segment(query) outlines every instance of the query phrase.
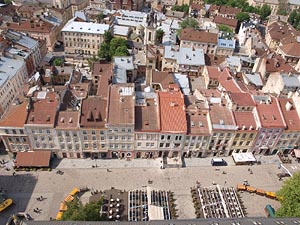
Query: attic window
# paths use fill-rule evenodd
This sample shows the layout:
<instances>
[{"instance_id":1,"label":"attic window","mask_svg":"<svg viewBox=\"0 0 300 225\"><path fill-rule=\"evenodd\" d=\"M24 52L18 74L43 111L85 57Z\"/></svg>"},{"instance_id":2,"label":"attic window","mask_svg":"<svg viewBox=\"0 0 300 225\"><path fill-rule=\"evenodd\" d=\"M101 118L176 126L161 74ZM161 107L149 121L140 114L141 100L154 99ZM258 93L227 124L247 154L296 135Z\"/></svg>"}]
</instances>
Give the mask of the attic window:
<instances>
[{"instance_id":1,"label":"attic window","mask_svg":"<svg viewBox=\"0 0 300 225\"><path fill-rule=\"evenodd\" d=\"M149 126L149 121L147 120L145 120L144 123L145 126Z\"/></svg>"},{"instance_id":2,"label":"attic window","mask_svg":"<svg viewBox=\"0 0 300 225\"><path fill-rule=\"evenodd\" d=\"M32 115L30 119L31 122L35 121L34 120L34 115Z\"/></svg>"},{"instance_id":3,"label":"attic window","mask_svg":"<svg viewBox=\"0 0 300 225\"><path fill-rule=\"evenodd\" d=\"M69 120L69 123L73 123L73 119L71 117Z\"/></svg>"},{"instance_id":4,"label":"attic window","mask_svg":"<svg viewBox=\"0 0 300 225\"><path fill-rule=\"evenodd\" d=\"M47 115L47 117L46 121L49 122L50 120L50 115Z\"/></svg>"},{"instance_id":5,"label":"attic window","mask_svg":"<svg viewBox=\"0 0 300 225\"><path fill-rule=\"evenodd\" d=\"M62 123L64 123L64 117L62 117L60 121Z\"/></svg>"}]
</instances>

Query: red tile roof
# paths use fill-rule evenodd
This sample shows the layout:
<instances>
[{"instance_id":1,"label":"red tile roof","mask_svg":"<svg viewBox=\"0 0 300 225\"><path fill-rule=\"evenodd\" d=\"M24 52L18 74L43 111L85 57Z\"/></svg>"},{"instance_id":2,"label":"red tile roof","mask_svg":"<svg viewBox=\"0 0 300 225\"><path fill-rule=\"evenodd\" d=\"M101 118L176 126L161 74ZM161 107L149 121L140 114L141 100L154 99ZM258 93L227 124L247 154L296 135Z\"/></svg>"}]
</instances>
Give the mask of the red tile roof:
<instances>
[{"instance_id":1,"label":"red tile roof","mask_svg":"<svg viewBox=\"0 0 300 225\"><path fill-rule=\"evenodd\" d=\"M279 72L283 71L288 73L289 72L295 73L296 72L294 68L288 64L286 60L284 60L281 56L277 55L275 55L271 58L267 58L266 61L266 72L270 73L275 72Z\"/></svg>"},{"instance_id":2,"label":"red tile roof","mask_svg":"<svg viewBox=\"0 0 300 225\"><path fill-rule=\"evenodd\" d=\"M165 90L168 89L169 85L175 83L173 74L168 72L153 71L152 74L152 83L157 83L161 84L163 89Z\"/></svg>"},{"instance_id":3,"label":"red tile roof","mask_svg":"<svg viewBox=\"0 0 300 225\"><path fill-rule=\"evenodd\" d=\"M7 111L2 117L0 121L0 127L23 127L27 117L27 111L26 106L27 108L28 101L26 100L21 96L19 96L19 100L20 104L15 105L11 105L9 109Z\"/></svg>"},{"instance_id":4,"label":"red tile roof","mask_svg":"<svg viewBox=\"0 0 300 225\"><path fill-rule=\"evenodd\" d=\"M26 124L32 124L39 125L39 124L43 125L47 125L54 126L55 119L58 103L59 105L57 93L53 92L44 91L34 92L34 97L32 101L32 105L28 114L28 118L27 119Z\"/></svg>"},{"instance_id":5,"label":"red tile roof","mask_svg":"<svg viewBox=\"0 0 300 225\"><path fill-rule=\"evenodd\" d=\"M213 20L214 23L218 24L225 25L229 26L233 28L236 28L238 21L235 19L231 19L220 16L215 16Z\"/></svg>"},{"instance_id":6,"label":"red tile roof","mask_svg":"<svg viewBox=\"0 0 300 225\"><path fill-rule=\"evenodd\" d=\"M174 91L170 92L159 92L159 102L161 126L161 131L163 132L182 133L186 133L187 131L187 125L185 111L184 100L184 96L178 91Z\"/></svg>"},{"instance_id":7,"label":"red tile roof","mask_svg":"<svg viewBox=\"0 0 300 225\"><path fill-rule=\"evenodd\" d=\"M288 44L284 44L278 47L279 48L280 48L282 52L283 52L288 56L297 57L295 58L300 58L299 54L300 50L300 43L286 43Z\"/></svg>"},{"instance_id":8,"label":"red tile roof","mask_svg":"<svg viewBox=\"0 0 300 225\"><path fill-rule=\"evenodd\" d=\"M257 111L262 127L269 128L275 127L278 128L284 128L285 126L285 124L282 118L278 103L277 102L276 98L272 97L271 96L271 101L272 102L268 103L257 104Z\"/></svg>"},{"instance_id":9,"label":"red tile roof","mask_svg":"<svg viewBox=\"0 0 300 225\"><path fill-rule=\"evenodd\" d=\"M51 151L35 151L33 152L18 152L16 158L15 163L16 167L48 167L50 163L51 153Z\"/></svg>"},{"instance_id":10,"label":"red tile roof","mask_svg":"<svg viewBox=\"0 0 300 225\"><path fill-rule=\"evenodd\" d=\"M135 88L133 84L116 84L109 87L109 92L107 121L109 124L114 125L126 124L133 125L135 121L134 120L135 104L134 95L134 91L131 90ZM123 91L125 92L125 90L128 90L128 93L123 93Z\"/></svg>"},{"instance_id":11,"label":"red tile roof","mask_svg":"<svg viewBox=\"0 0 300 225\"><path fill-rule=\"evenodd\" d=\"M219 67L217 66L206 66L209 78L215 80L217 80L219 78L221 71Z\"/></svg>"},{"instance_id":12,"label":"red tile roof","mask_svg":"<svg viewBox=\"0 0 300 225\"><path fill-rule=\"evenodd\" d=\"M235 93L240 93L241 91L241 90L235 81L233 77L232 77L228 68L224 68L220 74L219 78L219 82L222 87L228 92Z\"/></svg>"},{"instance_id":13,"label":"red tile roof","mask_svg":"<svg viewBox=\"0 0 300 225\"><path fill-rule=\"evenodd\" d=\"M252 128L252 131L253 130L257 128L257 125L254 118L253 112L245 111L234 111L233 114L235 119L236 125L237 125L239 129L243 129L250 130L248 129Z\"/></svg>"},{"instance_id":14,"label":"red tile roof","mask_svg":"<svg viewBox=\"0 0 300 225\"><path fill-rule=\"evenodd\" d=\"M299 36L300 34L300 32L296 30L290 25L286 23L276 21L276 22L271 23L267 28L267 32L268 32L271 38L282 43L283 44L288 43L297 42L297 36Z\"/></svg>"},{"instance_id":15,"label":"red tile roof","mask_svg":"<svg viewBox=\"0 0 300 225\"><path fill-rule=\"evenodd\" d=\"M50 23L43 21L37 22L23 21L19 23L7 23L7 28L19 31L29 32L36 33L49 33L53 30L55 26Z\"/></svg>"},{"instance_id":16,"label":"red tile roof","mask_svg":"<svg viewBox=\"0 0 300 225\"><path fill-rule=\"evenodd\" d=\"M91 96L82 101L81 112L80 123L80 127L91 128L103 128L105 127L107 114L106 110L107 104L107 100L97 96Z\"/></svg>"},{"instance_id":17,"label":"red tile roof","mask_svg":"<svg viewBox=\"0 0 300 225\"><path fill-rule=\"evenodd\" d=\"M220 6L219 12L220 14L229 15L234 15L242 11L241 10L240 8L236 8L228 6Z\"/></svg>"},{"instance_id":18,"label":"red tile roof","mask_svg":"<svg viewBox=\"0 0 300 225\"><path fill-rule=\"evenodd\" d=\"M230 94L232 101L233 102L239 106L255 106L256 104L252 97L249 93L230 93Z\"/></svg>"},{"instance_id":19,"label":"red tile roof","mask_svg":"<svg viewBox=\"0 0 300 225\"><path fill-rule=\"evenodd\" d=\"M196 42L207 43L213 43L217 44L218 36L218 34L204 31L197 31L192 28L185 28L187 29L183 29L180 34L180 39L181 41L184 40Z\"/></svg>"},{"instance_id":20,"label":"red tile roof","mask_svg":"<svg viewBox=\"0 0 300 225\"><path fill-rule=\"evenodd\" d=\"M155 102L154 99L146 99L146 103L145 106L135 106L135 130L140 131L148 131L159 132L160 130L160 123L159 108L156 100Z\"/></svg>"},{"instance_id":21,"label":"red tile roof","mask_svg":"<svg viewBox=\"0 0 300 225\"><path fill-rule=\"evenodd\" d=\"M280 98L276 99L278 100L282 114L286 124L288 130L300 130L300 121L299 116L295 108L295 105L292 99L286 98Z\"/></svg>"},{"instance_id":22,"label":"red tile roof","mask_svg":"<svg viewBox=\"0 0 300 225\"><path fill-rule=\"evenodd\" d=\"M211 121L212 125L219 125L223 126L223 124L225 129L225 126L236 126L235 121L233 116L232 111L227 108L226 105L216 104L211 104L210 107L210 113Z\"/></svg>"},{"instance_id":23,"label":"red tile roof","mask_svg":"<svg viewBox=\"0 0 300 225\"><path fill-rule=\"evenodd\" d=\"M74 130L74 128L78 128L79 126L79 120L80 112L78 111L60 111L58 114L57 122L56 124L56 128L70 129Z\"/></svg>"},{"instance_id":24,"label":"red tile roof","mask_svg":"<svg viewBox=\"0 0 300 225\"><path fill-rule=\"evenodd\" d=\"M100 96L104 98L107 98L108 92L108 86L112 78L113 74L113 65L110 63L95 63L93 64L92 75L95 76L99 76L98 83L97 96Z\"/></svg>"}]
</instances>

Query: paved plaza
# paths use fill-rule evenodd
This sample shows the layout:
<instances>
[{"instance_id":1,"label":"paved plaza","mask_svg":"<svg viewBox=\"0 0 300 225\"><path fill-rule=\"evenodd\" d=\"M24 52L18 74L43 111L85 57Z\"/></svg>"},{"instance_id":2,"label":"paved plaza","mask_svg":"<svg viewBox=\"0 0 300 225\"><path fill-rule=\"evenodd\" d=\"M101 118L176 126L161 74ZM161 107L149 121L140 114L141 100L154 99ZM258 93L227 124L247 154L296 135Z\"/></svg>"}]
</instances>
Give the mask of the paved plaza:
<instances>
[{"instance_id":1,"label":"paved plaza","mask_svg":"<svg viewBox=\"0 0 300 225\"><path fill-rule=\"evenodd\" d=\"M14 200L15 205L0 214L0 224L4 224L9 215L15 212L27 212L36 220L48 220L55 217L58 211L60 203L74 187L88 187L95 190L104 190L112 187L129 190L134 189L138 189L144 186L150 186L156 189L173 191L175 195L179 218L195 218L195 212L190 191L190 188L196 185L196 181L200 182L203 187L208 187L216 183L222 186L233 187L247 179L251 186L268 191L279 191L283 181L280 182L276 174L281 172L282 169L278 169L278 158L274 157L264 158L263 165L257 165L251 166L252 174L248 172L249 166L235 166L230 158L225 158L229 165L224 167L219 167L219 170L209 164L211 159L187 159L185 168L160 169L160 160L134 160L130 161L122 160L62 160L53 171L43 171L17 172L17 176L12 176L12 171L7 171L1 168L0 185L6 192L6 194ZM257 195L252 195L246 192L240 194L242 198L246 211L247 216L265 216L264 208L266 204L271 204L276 210L279 206L279 202ZM81 196L82 202L87 202L90 195L90 191ZM289 169L298 170L298 164L289 165ZM33 213L33 209L38 208L43 209L40 214ZM63 175L55 174L58 169L64 171ZM44 201L36 201L39 196L46 198ZM153 180L153 184L148 184L148 179ZM108 167L111 172L107 172ZM224 170L227 174L222 174Z\"/></svg>"}]
</instances>

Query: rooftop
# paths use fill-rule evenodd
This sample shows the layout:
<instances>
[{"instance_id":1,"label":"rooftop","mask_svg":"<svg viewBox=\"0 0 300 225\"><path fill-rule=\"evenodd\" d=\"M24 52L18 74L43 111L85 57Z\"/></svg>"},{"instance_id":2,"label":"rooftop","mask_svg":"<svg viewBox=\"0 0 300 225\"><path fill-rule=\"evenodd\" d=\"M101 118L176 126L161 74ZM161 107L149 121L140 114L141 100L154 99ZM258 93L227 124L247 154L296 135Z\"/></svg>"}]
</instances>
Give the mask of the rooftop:
<instances>
[{"instance_id":1,"label":"rooftop","mask_svg":"<svg viewBox=\"0 0 300 225\"><path fill-rule=\"evenodd\" d=\"M80 123L80 127L89 128L103 128L105 127L107 114L106 110L107 104L107 100L97 96L90 96L86 99L82 100L81 112Z\"/></svg>"},{"instance_id":2,"label":"rooftop","mask_svg":"<svg viewBox=\"0 0 300 225\"><path fill-rule=\"evenodd\" d=\"M286 98L279 98L276 100L278 100L283 117L288 130L299 130L300 128L300 121L299 116L296 110L295 105L295 104L292 99Z\"/></svg>"},{"instance_id":3,"label":"rooftop","mask_svg":"<svg viewBox=\"0 0 300 225\"><path fill-rule=\"evenodd\" d=\"M285 124L281 116L281 113L279 109L279 106L276 99L274 97L270 97L270 101L269 99L266 103L258 103L256 109L257 107L257 110L261 125L265 128L265 127L269 128L273 127L280 128L284 128L285 126Z\"/></svg>"},{"instance_id":4,"label":"rooftop","mask_svg":"<svg viewBox=\"0 0 300 225\"><path fill-rule=\"evenodd\" d=\"M118 125L122 124L127 125L125 124L133 125L135 121L134 120L135 101L134 98L134 85L132 84L116 84L109 87L109 91L108 110L107 120L108 124L113 125Z\"/></svg>"},{"instance_id":5,"label":"rooftop","mask_svg":"<svg viewBox=\"0 0 300 225\"><path fill-rule=\"evenodd\" d=\"M92 71L92 75L95 76L99 76L98 83L97 96L100 96L107 99L108 93L108 85L113 75L113 65L110 63L94 63L93 66Z\"/></svg>"},{"instance_id":6,"label":"rooftop","mask_svg":"<svg viewBox=\"0 0 300 225\"><path fill-rule=\"evenodd\" d=\"M135 105L135 130L138 131L156 131L156 132L160 130L160 122L158 106L157 101L157 95L156 98L143 99L145 104L142 106Z\"/></svg>"},{"instance_id":7,"label":"rooftop","mask_svg":"<svg viewBox=\"0 0 300 225\"><path fill-rule=\"evenodd\" d=\"M186 133L187 131L187 127L184 102L184 97L182 93L178 90L177 91L163 92L159 92L159 99L160 115L161 131L163 132L182 133Z\"/></svg>"},{"instance_id":8,"label":"rooftop","mask_svg":"<svg viewBox=\"0 0 300 225\"><path fill-rule=\"evenodd\" d=\"M49 33L56 27L50 23L44 21L40 21L36 22L37 21L32 21L26 20L28 21L22 21L18 23L7 23L7 28L22 32L22 31L26 32L39 33Z\"/></svg>"},{"instance_id":9,"label":"rooftop","mask_svg":"<svg viewBox=\"0 0 300 225\"><path fill-rule=\"evenodd\" d=\"M38 41L37 41L34 39L17 32L10 30L8 30L6 34L5 32L5 37L18 44L29 49L32 49L38 45Z\"/></svg>"},{"instance_id":10,"label":"rooftop","mask_svg":"<svg viewBox=\"0 0 300 225\"><path fill-rule=\"evenodd\" d=\"M298 43L287 43L280 46L278 48L288 56L299 58L300 58L299 54L300 50L300 43L296 42Z\"/></svg>"},{"instance_id":11,"label":"rooftop","mask_svg":"<svg viewBox=\"0 0 300 225\"><path fill-rule=\"evenodd\" d=\"M192 48L188 48L180 47L179 49L173 46L165 46L164 57L168 59L173 59L177 61L177 64L182 65L187 65L200 66L205 65L204 54L203 49L199 49L199 48L196 49Z\"/></svg>"},{"instance_id":12,"label":"rooftop","mask_svg":"<svg viewBox=\"0 0 300 225\"><path fill-rule=\"evenodd\" d=\"M227 91L233 93L240 93L241 91L241 90L235 81L236 80L232 77L228 68L224 68L220 74L219 79L218 77L220 85Z\"/></svg>"},{"instance_id":13,"label":"rooftop","mask_svg":"<svg viewBox=\"0 0 300 225\"><path fill-rule=\"evenodd\" d=\"M27 117L27 109L28 101L24 99L22 95L19 96L15 98L15 102L10 106L6 112L2 117L0 121L0 127L23 127Z\"/></svg>"},{"instance_id":14,"label":"rooftop","mask_svg":"<svg viewBox=\"0 0 300 225\"><path fill-rule=\"evenodd\" d=\"M22 67L24 65L24 61L22 60L18 60L10 58L5 57L1 57L0 60L0 87L8 80L12 78Z\"/></svg>"},{"instance_id":15,"label":"rooftop","mask_svg":"<svg viewBox=\"0 0 300 225\"><path fill-rule=\"evenodd\" d=\"M235 120L236 124L238 127L238 129L247 130L255 130L257 127L253 113L254 112L244 111L234 111L233 113Z\"/></svg>"},{"instance_id":16,"label":"rooftop","mask_svg":"<svg viewBox=\"0 0 300 225\"><path fill-rule=\"evenodd\" d=\"M169 87L170 84L174 84L175 83L173 74L168 72L162 72L153 70L152 75L152 84L156 84L156 83L160 84L162 89L165 90Z\"/></svg>"},{"instance_id":17,"label":"rooftop","mask_svg":"<svg viewBox=\"0 0 300 225\"><path fill-rule=\"evenodd\" d=\"M61 31L64 32L73 32L86 33L95 34L99 34L103 35L109 28L109 25L105 24L92 23L84 22L78 22L71 19L64 27Z\"/></svg>"},{"instance_id":18,"label":"rooftop","mask_svg":"<svg viewBox=\"0 0 300 225\"><path fill-rule=\"evenodd\" d=\"M296 30L290 25L286 23L276 21L276 22L271 23L267 28L267 32L269 33L270 37L276 41L283 43L281 44L289 43L293 43L297 42L297 36L300 36L300 32Z\"/></svg>"},{"instance_id":19,"label":"rooftop","mask_svg":"<svg viewBox=\"0 0 300 225\"><path fill-rule=\"evenodd\" d=\"M230 97L231 97L233 103L237 104L239 106L253 106L253 108L256 104L251 95L252 94L246 93L230 93Z\"/></svg>"},{"instance_id":20,"label":"rooftop","mask_svg":"<svg viewBox=\"0 0 300 225\"><path fill-rule=\"evenodd\" d=\"M34 93L34 97L32 99L32 103L29 103L29 111L26 123L28 125L45 125L54 126L55 118L58 105L59 104L56 92L48 91L40 91Z\"/></svg>"},{"instance_id":21,"label":"rooftop","mask_svg":"<svg viewBox=\"0 0 300 225\"><path fill-rule=\"evenodd\" d=\"M213 43L217 44L218 36L218 34L206 32L207 31L197 31L192 28L187 28L182 30L180 36L180 40L184 40L196 42L207 43Z\"/></svg>"},{"instance_id":22,"label":"rooftop","mask_svg":"<svg viewBox=\"0 0 300 225\"><path fill-rule=\"evenodd\" d=\"M226 26L234 27L234 29L237 25L238 21L235 19L226 18L221 16L218 16L218 15L214 17L213 22L215 22L217 24L228 25Z\"/></svg>"},{"instance_id":23,"label":"rooftop","mask_svg":"<svg viewBox=\"0 0 300 225\"><path fill-rule=\"evenodd\" d=\"M236 8L228 6L220 6L219 10L219 14L224 14L224 15L228 14L235 15L240 12L241 12L241 9L240 8Z\"/></svg>"}]
</instances>

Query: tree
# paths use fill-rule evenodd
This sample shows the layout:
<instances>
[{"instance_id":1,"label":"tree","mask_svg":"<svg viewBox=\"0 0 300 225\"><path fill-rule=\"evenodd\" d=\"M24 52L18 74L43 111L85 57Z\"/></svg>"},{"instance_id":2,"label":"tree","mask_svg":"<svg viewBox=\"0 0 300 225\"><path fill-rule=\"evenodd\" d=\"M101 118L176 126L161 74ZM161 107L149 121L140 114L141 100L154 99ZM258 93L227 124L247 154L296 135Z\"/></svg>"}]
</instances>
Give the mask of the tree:
<instances>
[{"instance_id":1,"label":"tree","mask_svg":"<svg viewBox=\"0 0 300 225\"><path fill-rule=\"evenodd\" d=\"M98 14L97 19L100 24L105 17L102 11Z\"/></svg>"},{"instance_id":2,"label":"tree","mask_svg":"<svg viewBox=\"0 0 300 225\"><path fill-rule=\"evenodd\" d=\"M180 29L178 30L178 34L180 34L181 30L187 28L192 28L197 29L199 25L197 20L193 18L190 17L186 19L179 23Z\"/></svg>"},{"instance_id":3,"label":"tree","mask_svg":"<svg viewBox=\"0 0 300 225\"><path fill-rule=\"evenodd\" d=\"M236 14L236 19L240 22L242 22L250 19L250 17L248 13L244 12L241 12Z\"/></svg>"},{"instance_id":4,"label":"tree","mask_svg":"<svg viewBox=\"0 0 300 225\"><path fill-rule=\"evenodd\" d=\"M104 58L108 61L111 61L112 57L115 56L127 56L129 53L127 47L127 41L124 39L120 38L116 38L109 34L110 33L105 33L104 40L100 47L98 54L99 59L100 58Z\"/></svg>"},{"instance_id":5,"label":"tree","mask_svg":"<svg viewBox=\"0 0 300 225\"><path fill-rule=\"evenodd\" d=\"M111 60L110 53L109 49L110 49L109 43L108 43L104 41L100 46L100 48L98 53L98 57L100 58L104 58L109 61Z\"/></svg>"},{"instance_id":6,"label":"tree","mask_svg":"<svg viewBox=\"0 0 300 225\"><path fill-rule=\"evenodd\" d=\"M277 14L282 15L288 15L289 8L288 1L286 0L279 0L278 3L279 3L278 8Z\"/></svg>"},{"instance_id":7,"label":"tree","mask_svg":"<svg viewBox=\"0 0 300 225\"><path fill-rule=\"evenodd\" d=\"M265 20L271 13L271 9L269 5L265 4L260 8L260 9L259 13L261 17L262 20Z\"/></svg>"},{"instance_id":8,"label":"tree","mask_svg":"<svg viewBox=\"0 0 300 225\"><path fill-rule=\"evenodd\" d=\"M122 45L122 46L117 47L113 55L112 54L112 58L114 56L125 56L129 55L128 49L126 45Z\"/></svg>"},{"instance_id":9,"label":"tree","mask_svg":"<svg viewBox=\"0 0 300 225\"><path fill-rule=\"evenodd\" d=\"M158 29L156 32L156 34L155 41L157 45L162 43L163 35L164 35L164 31L162 29Z\"/></svg>"},{"instance_id":10,"label":"tree","mask_svg":"<svg viewBox=\"0 0 300 225\"><path fill-rule=\"evenodd\" d=\"M113 37L113 33L109 30L107 31L105 31L104 36L104 42L109 43L111 42L109 41L111 41Z\"/></svg>"},{"instance_id":11,"label":"tree","mask_svg":"<svg viewBox=\"0 0 300 225\"><path fill-rule=\"evenodd\" d=\"M109 52L111 57L115 56L116 54L115 55L117 48L118 48L122 46L123 46L127 47L127 41L125 39L119 38L114 38L110 41L109 46Z\"/></svg>"},{"instance_id":12,"label":"tree","mask_svg":"<svg viewBox=\"0 0 300 225\"><path fill-rule=\"evenodd\" d=\"M4 0L4 3L7 4L11 4L12 0Z\"/></svg>"},{"instance_id":13,"label":"tree","mask_svg":"<svg viewBox=\"0 0 300 225\"><path fill-rule=\"evenodd\" d=\"M227 32L232 33L233 33L233 31L229 26L223 25L218 25L219 31Z\"/></svg>"},{"instance_id":14,"label":"tree","mask_svg":"<svg viewBox=\"0 0 300 225\"><path fill-rule=\"evenodd\" d=\"M176 11L186 12L184 13L187 14L188 14L189 9L189 5L185 4L181 5L180 7L180 5L176 5L171 8L171 10Z\"/></svg>"},{"instance_id":15,"label":"tree","mask_svg":"<svg viewBox=\"0 0 300 225\"><path fill-rule=\"evenodd\" d=\"M300 174L299 172L295 174L292 177L285 181L281 189L280 190L277 194L279 196L283 198L279 201L281 202L281 206L277 212L274 214L278 217L300 217Z\"/></svg>"},{"instance_id":16,"label":"tree","mask_svg":"<svg viewBox=\"0 0 300 225\"><path fill-rule=\"evenodd\" d=\"M61 58L55 58L53 61L53 65L56 66L62 66L64 64L64 60Z\"/></svg>"},{"instance_id":17,"label":"tree","mask_svg":"<svg viewBox=\"0 0 300 225\"><path fill-rule=\"evenodd\" d=\"M288 19L288 22L292 25L294 25L297 14L298 14L296 10L293 10Z\"/></svg>"},{"instance_id":18,"label":"tree","mask_svg":"<svg viewBox=\"0 0 300 225\"><path fill-rule=\"evenodd\" d=\"M67 203L68 209L63 213L62 220L67 221L102 221L107 219L104 215L100 215L100 211L103 204L103 200L101 199L95 202L88 203L84 205L76 198L71 202Z\"/></svg>"}]
</instances>

